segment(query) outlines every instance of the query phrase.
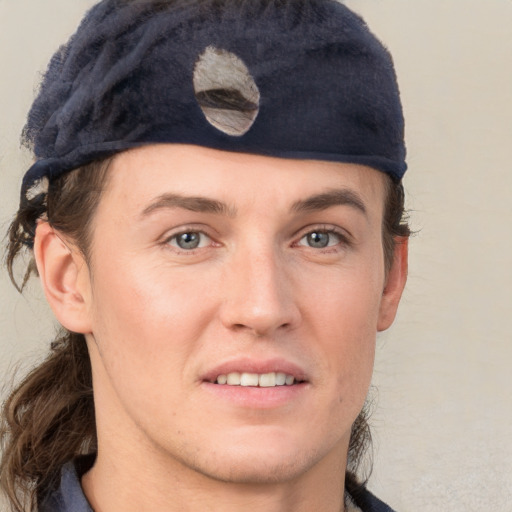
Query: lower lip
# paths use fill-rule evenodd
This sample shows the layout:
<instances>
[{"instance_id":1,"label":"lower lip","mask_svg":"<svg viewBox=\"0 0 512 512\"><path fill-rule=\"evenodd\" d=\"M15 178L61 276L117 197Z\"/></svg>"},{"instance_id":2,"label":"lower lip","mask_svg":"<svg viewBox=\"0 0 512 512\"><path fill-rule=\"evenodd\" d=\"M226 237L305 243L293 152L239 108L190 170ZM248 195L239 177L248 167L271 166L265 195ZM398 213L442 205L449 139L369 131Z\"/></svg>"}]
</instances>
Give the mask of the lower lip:
<instances>
[{"instance_id":1,"label":"lower lip","mask_svg":"<svg viewBox=\"0 0 512 512\"><path fill-rule=\"evenodd\" d=\"M203 381L202 385L205 390L220 399L224 400L241 407L256 409L270 409L284 406L300 398L304 393L308 386L306 382L287 386L262 387L221 385Z\"/></svg>"}]
</instances>

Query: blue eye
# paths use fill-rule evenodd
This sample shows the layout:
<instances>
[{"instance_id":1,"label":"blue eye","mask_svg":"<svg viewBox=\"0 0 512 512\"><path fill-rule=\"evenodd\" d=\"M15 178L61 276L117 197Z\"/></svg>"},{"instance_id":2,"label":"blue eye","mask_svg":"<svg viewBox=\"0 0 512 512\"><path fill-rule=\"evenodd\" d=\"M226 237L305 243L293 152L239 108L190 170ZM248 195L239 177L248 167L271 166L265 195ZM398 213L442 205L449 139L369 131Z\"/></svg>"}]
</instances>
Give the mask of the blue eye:
<instances>
[{"instance_id":1,"label":"blue eye","mask_svg":"<svg viewBox=\"0 0 512 512\"><path fill-rule=\"evenodd\" d=\"M320 249L337 245L342 241L342 236L332 231L325 231L317 230L309 233L302 237L299 243L301 245L306 245L312 248Z\"/></svg>"},{"instance_id":2,"label":"blue eye","mask_svg":"<svg viewBox=\"0 0 512 512\"><path fill-rule=\"evenodd\" d=\"M175 235L169 239L169 244L183 250L193 250L205 246L209 239L204 233L195 231L189 231L191 232L186 232Z\"/></svg>"}]
</instances>

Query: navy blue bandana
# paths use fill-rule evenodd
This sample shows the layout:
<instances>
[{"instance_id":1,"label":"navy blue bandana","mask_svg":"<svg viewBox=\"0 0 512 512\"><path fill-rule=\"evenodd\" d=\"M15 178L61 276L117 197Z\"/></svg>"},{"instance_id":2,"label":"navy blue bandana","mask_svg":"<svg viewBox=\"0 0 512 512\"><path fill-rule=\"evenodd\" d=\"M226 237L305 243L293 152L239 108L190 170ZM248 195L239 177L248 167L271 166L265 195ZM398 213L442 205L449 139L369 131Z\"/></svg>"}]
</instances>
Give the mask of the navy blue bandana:
<instances>
[{"instance_id":1,"label":"navy blue bandana","mask_svg":"<svg viewBox=\"0 0 512 512\"><path fill-rule=\"evenodd\" d=\"M103 0L89 11L75 35L53 57L31 110L23 133L24 143L34 150L36 161L24 178L22 194L43 177L54 179L67 171L130 148L152 143L185 143L223 150L291 158L323 160L367 165L388 174L397 182L406 170L402 111L393 63L387 50L369 31L363 20L344 6L333 0Z\"/></svg>"}]
</instances>

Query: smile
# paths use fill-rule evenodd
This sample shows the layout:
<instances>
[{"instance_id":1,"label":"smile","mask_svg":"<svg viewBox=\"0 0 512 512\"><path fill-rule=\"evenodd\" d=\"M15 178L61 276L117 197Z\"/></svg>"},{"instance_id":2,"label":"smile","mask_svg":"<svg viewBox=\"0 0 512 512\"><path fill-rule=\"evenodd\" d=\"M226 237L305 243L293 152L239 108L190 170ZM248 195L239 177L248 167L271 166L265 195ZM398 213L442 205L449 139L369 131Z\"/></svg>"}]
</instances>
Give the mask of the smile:
<instances>
[{"instance_id":1,"label":"smile","mask_svg":"<svg viewBox=\"0 0 512 512\"><path fill-rule=\"evenodd\" d=\"M219 375L214 382L215 384L233 386L258 387L267 387L290 386L298 382L293 375L277 372L264 373L260 374L256 373L238 372L231 372L231 373Z\"/></svg>"}]
</instances>

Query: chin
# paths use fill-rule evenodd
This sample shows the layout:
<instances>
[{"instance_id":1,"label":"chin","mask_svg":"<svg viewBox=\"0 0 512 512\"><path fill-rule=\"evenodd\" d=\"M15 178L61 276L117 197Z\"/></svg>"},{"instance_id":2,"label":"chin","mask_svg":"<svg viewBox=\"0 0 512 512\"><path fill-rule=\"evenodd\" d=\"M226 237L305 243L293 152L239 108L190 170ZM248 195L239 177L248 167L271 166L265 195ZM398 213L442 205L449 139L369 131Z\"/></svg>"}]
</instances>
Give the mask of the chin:
<instances>
[{"instance_id":1,"label":"chin","mask_svg":"<svg viewBox=\"0 0 512 512\"><path fill-rule=\"evenodd\" d=\"M277 484L292 481L300 476L313 466L315 462L314 457L307 457L300 455L291 460L284 456L282 460L277 460L279 457L274 457L269 461L266 457L259 456L228 458L222 461L216 461L215 465L208 464L200 465L194 469L204 475L214 480L236 484L249 485Z\"/></svg>"},{"instance_id":2,"label":"chin","mask_svg":"<svg viewBox=\"0 0 512 512\"><path fill-rule=\"evenodd\" d=\"M277 440L271 436L260 435L255 442L245 443L241 440L232 439L226 444L217 443L209 449L205 448L191 458L182 458L182 462L191 469L214 480L236 484L278 484L292 481L298 478L316 465L330 453L338 450L331 447L310 445L306 442L293 441L282 434ZM224 446L225 450L220 450L218 446Z\"/></svg>"}]
</instances>

